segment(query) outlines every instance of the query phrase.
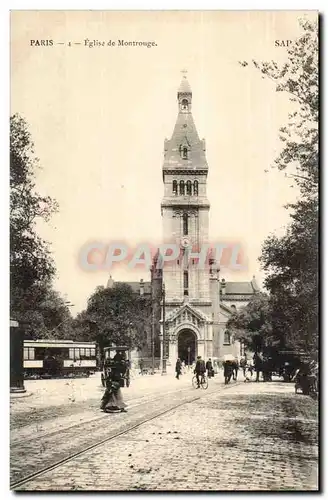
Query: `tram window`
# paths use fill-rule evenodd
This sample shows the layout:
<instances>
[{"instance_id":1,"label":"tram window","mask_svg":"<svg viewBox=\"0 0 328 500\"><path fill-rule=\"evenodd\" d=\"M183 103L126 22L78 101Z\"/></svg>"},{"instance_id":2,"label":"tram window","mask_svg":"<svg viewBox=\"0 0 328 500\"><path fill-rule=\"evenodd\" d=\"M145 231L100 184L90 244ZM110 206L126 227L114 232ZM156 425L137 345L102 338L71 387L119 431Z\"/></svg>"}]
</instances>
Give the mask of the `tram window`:
<instances>
[{"instance_id":1,"label":"tram window","mask_svg":"<svg viewBox=\"0 0 328 500\"><path fill-rule=\"evenodd\" d=\"M74 359L75 355L74 357L74 350L75 349L71 348L69 350L69 359Z\"/></svg>"},{"instance_id":2,"label":"tram window","mask_svg":"<svg viewBox=\"0 0 328 500\"><path fill-rule=\"evenodd\" d=\"M96 354L95 349L91 349L91 357L95 357Z\"/></svg>"},{"instance_id":3,"label":"tram window","mask_svg":"<svg viewBox=\"0 0 328 500\"><path fill-rule=\"evenodd\" d=\"M86 347L85 352L86 357L88 357L89 359L90 355L90 350L91 349L87 348Z\"/></svg>"},{"instance_id":4,"label":"tram window","mask_svg":"<svg viewBox=\"0 0 328 500\"><path fill-rule=\"evenodd\" d=\"M80 357L83 356L85 356L85 350L86 349L82 348L80 350Z\"/></svg>"},{"instance_id":5,"label":"tram window","mask_svg":"<svg viewBox=\"0 0 328 500\"><path fill-rule=\"evenodd\" d=\"M49 353L46 353L46 350L47 349L38 347L38 348L35 349L35 359L38 360L42 360L46 357L44 356Z\"/></svg>"},{"instance_id":6,"label":"tram window","mask_svg":"<svg viewBox=\"0 0 328 500\"><path fill-rule=\"evenodd\" d=\"M35 358L35 350L36 349L32 348L27 349L29 350L29 358L30 360L34 360Z\"/></svg>"},{"instance_id":7,"label":"tram window","mask_svg":"<svg viewBox=\"0 0 328 500\"><path fill-rule=\"evenodd\" d=\"M28 348L24 348L24 360L28 360L29 358L29 350Z\"/></svg>"}]
</instances>

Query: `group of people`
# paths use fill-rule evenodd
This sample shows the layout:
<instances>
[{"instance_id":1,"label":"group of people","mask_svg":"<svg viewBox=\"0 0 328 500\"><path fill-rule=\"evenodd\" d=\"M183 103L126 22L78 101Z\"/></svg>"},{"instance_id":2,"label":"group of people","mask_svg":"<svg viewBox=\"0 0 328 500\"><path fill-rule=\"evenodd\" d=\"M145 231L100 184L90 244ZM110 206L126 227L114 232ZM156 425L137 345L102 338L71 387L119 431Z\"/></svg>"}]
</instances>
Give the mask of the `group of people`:
<instances>
[{"instance_id":1,"label":"group of people","mask_svg":"<svg viewBox=\"0 0 328 500\"><path fill-rule=\"evenodd\" d=\"M195 364L193 372L196 376L197 384L199 388L200 386L200 377L204 375L207 371L207 373L208 378L214 377L214 373L213 364L211 358L209 358L207 362L204 361L201 356L197 356L196 364ZM179 357L176 362L175 371L177 380L178 379L179 379L182 373L183 368L185 363L181 361Z\"/></svg>"},{"instance_id":2,"label":"group of people","mask_svg":"<svg viewBox=\"0 0 328 500\"><path fill-rule=\"evenodd\" d=\"M230 359L226 360L223 364L225 385L230 382L231 378L235 381L237 380L238 376L239 369L242 369L244 380L246 382L253 378L254 372L256 375L255 381L259 382L260 373L262 372L263 380L268 381L272 380L272 368L270 364L265 358L265 361L259 353L255 353L252 359L248 360L246 356L242 357L238 361L238 358Z\"/></svg>"}]
</instances>

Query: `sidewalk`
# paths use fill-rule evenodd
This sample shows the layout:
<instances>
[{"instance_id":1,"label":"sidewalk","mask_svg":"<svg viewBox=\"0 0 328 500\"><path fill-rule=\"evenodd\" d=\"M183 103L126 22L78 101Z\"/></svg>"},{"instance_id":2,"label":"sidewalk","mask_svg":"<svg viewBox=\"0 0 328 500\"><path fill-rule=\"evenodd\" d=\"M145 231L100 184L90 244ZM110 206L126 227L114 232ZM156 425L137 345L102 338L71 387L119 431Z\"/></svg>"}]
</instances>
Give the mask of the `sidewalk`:
<instances>
[{"instance_id":1,"label":"sidewalk","mask_svg":"<svg viewBox=\"0 0 328 500\"><path fill-rule=\"evenodd\" d=\"M59 406L69 404L85 403L89 401L100 401L104 389L101 384L101 372L97 372L89 378L64 379L32 380L25 380L25 387L27 392L25 397L16 398L15 396L10 398L10 406L12 414L29 411L27 410L31 409L35 411L54 406ZM132 378L130 387L122 389L124 399L128 400L137 396L151 394L160 390L169 390L173 387L186 387L191 385L191 380L192 374L188 373L183 376L177 381L172 373L162 376L159 372L154 375L138 375Z\"/></svg>"}]
</instances>

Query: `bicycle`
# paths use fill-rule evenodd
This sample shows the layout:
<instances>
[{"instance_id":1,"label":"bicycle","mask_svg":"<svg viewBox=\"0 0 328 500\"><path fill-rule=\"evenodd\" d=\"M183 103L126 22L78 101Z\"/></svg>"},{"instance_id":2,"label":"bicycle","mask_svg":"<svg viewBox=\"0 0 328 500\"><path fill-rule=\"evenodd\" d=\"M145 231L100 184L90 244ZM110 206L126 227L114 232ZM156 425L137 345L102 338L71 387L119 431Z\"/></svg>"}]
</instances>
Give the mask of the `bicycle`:
<instances>
[{"instance_id":1,"label":"bicycle","mask_svg":"<svg viewBox=\"0 0 328 500\"><path fill-rule=\"evenodd\" d=\"M199 385L202 389L206 390L208 387L208 380L206 375L204 374L200 374L199 377ZM197 378L195 374L192 379L192 385L194 388L198 388Z\"/></svg>"}]
</instances>

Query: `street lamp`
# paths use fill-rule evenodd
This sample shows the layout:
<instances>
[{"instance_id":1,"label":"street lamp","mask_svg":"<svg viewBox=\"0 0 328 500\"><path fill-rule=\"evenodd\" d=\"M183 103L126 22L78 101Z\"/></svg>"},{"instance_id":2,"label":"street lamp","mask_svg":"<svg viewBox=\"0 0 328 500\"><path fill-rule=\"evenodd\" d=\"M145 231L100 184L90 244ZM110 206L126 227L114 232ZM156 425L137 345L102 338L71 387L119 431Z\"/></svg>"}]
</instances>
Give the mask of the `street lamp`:
<instances>
[{"instance_id":1,"label":"street lamp","mask_svg":"<svg viewBox=\"0 0 328 500\"><path fill-rule=\"evenodd\" d=\"M165 285L163 282L162 289L163 311L163 346L162 365L162 375L166 375L166 331L165 304Z\"/></svg>"},{"instance_id":2,"label":"street lamp","mask_svg":"<svg viewBox=\"0 0 328 500\"><path fill-rule=\"evenodd\" d=\"M131 321L129 324L129 352L128 350L129 361L131 364L131 354L132 344L131 337L132 329L134 326L134 325Z\"/></svg>"},{"instance_id":3,"label":"street lamp","mask_svg":"<svg viewBox=\"0 0 328 500\"><path fill-rule=\"evenodd\" d=\"M151 308L151 348L152 368L152 375L154 375L155 371L155 338L154 331L155 327L154 320L154 309L155 303L154 298L153 285L152 287L152 292L151 290L152 295Z\"/></svg>"},{"instance_id":4,"label":"street lamp","mask_svg":"<svg viewBox=\"0 0 328 500\"><path fill-rule=\"evenodd\" d=\"M188 352L188 369L190 369L190 356L191 348L189 347L187 348Z\"/></svg>"}]
</instances>

